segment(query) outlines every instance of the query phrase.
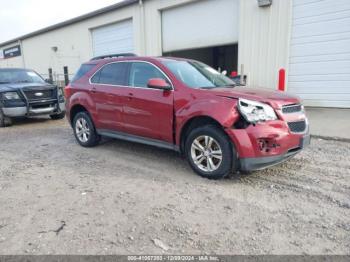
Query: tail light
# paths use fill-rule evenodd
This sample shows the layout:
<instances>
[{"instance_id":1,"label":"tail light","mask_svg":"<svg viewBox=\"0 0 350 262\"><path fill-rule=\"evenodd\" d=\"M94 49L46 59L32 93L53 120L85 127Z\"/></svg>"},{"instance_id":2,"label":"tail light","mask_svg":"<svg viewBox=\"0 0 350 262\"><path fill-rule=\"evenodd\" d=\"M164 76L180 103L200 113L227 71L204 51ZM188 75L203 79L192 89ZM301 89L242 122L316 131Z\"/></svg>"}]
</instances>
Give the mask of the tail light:
<instances>
[{"instance_id":1,"label":"tail light","mask_svg":"<svg viewBox=\"0 0 350 262\"><path fill-rule=\"evenodd\" d=\"M72 89L69 83L64 89L64 95L66 99L70 97L72 92Z\"/></svg>"}]
</instances>

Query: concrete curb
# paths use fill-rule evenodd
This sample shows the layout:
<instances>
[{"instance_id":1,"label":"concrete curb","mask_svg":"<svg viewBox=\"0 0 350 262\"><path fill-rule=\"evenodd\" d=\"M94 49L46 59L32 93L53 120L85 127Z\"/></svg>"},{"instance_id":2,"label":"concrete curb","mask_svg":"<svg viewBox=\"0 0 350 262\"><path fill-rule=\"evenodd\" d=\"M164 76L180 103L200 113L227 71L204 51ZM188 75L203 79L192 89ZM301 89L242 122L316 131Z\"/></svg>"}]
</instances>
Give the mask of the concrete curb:
<instances>
[{"instance_id":1,"label":"concrete curb","mask_svg":"<svg viewBox=\"0 0 350 262\"><path fill-rule=\"evenodd\" d=\"M331 137L319 135L313 135L311 134L312 139L321 139L331 141L336 141L350 143L350 138L345 138L335 137Z\"/></svg>"}]
</instances>

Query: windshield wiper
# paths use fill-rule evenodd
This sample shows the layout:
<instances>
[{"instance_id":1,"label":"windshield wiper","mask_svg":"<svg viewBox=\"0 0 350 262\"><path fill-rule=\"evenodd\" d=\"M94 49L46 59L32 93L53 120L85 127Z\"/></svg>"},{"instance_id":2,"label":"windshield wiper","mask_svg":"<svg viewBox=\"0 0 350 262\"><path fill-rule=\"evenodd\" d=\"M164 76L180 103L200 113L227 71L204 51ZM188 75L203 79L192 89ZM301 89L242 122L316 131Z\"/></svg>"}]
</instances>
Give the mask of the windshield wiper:
<instances>
[{"instance_id":1,"label":"windshield wiper","mask_svg":"<svg viewBox=\"0 0 350 262\"><path fill-rule=\"evenodd\" d=\"M212 89L217 87L213 86L215 87L210 86L205 86L207 87L197 87L200 89Z\"/></svg>"},{"instance_id":2,"label":"windshield wiper","mask_svg":"<svg viewBox=\"0 0 350 262\"><path fill-rule=\"evenodd\" d=\"M0 81L0 84L7 84L11 82L5 81Z\"/></svg>"}]
</instances>

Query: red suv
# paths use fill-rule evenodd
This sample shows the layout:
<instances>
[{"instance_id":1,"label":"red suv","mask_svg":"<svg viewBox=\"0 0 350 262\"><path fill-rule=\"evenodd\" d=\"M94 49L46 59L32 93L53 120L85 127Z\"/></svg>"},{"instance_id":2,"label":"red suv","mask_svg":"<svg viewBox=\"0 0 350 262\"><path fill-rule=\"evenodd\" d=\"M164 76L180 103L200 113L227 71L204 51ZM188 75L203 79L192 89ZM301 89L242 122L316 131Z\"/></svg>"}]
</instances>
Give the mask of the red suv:
<instances>
[{"instance_id":1,"label":"red suv","mask_svg":"<svg viewBox=\"0 0 350 262\"><path fill-rule=\"evenodd\" d=\"M226 176L233 171L250 171L265 168L284 161L298 153L310 142L308 122L299 99L285 93L245 87L235 87L234 82L207 65L197 61L176 58L123 56L111 56L94 59L82 65L75 77L65 90L67 101L67 115L79 144L85 147L96 146L102 136L133 141L178 151L185 155L194 171L203 177L218 179Z\"/></svg>"}]
</instances>

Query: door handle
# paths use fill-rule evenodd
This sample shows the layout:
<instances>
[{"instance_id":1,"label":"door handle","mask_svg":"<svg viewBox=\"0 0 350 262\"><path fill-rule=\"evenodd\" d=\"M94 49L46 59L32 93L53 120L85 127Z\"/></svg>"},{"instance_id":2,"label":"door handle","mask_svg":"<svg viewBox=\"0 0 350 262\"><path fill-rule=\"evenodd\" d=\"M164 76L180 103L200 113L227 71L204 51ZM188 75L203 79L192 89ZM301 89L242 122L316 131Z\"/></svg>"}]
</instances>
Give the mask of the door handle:
<instances>
[{"instance_id":1,"label":"door handle","mask_svg":"<svg viewBox=\"0 0 350 262\"><path fill-rule=\"evenodd\" d=\"M96 93L97 91L95 87L93 87L93 89L92 87L90 91L93 93Z\"/></svg>"},{"instance_id":2,"label":"door handle","mask_svg":"<svg viewBox=\"0 0 350 262\"><path fill-rule=\"evenodd\" d=\"M133 93L129 92L131 93L128 93L128 100L132 100L133 96Z\"/></svg>"}]
</instances>

